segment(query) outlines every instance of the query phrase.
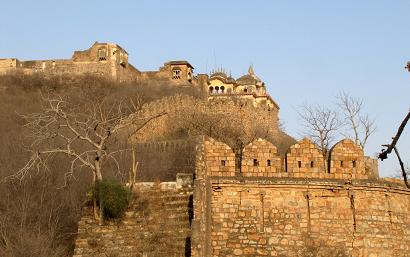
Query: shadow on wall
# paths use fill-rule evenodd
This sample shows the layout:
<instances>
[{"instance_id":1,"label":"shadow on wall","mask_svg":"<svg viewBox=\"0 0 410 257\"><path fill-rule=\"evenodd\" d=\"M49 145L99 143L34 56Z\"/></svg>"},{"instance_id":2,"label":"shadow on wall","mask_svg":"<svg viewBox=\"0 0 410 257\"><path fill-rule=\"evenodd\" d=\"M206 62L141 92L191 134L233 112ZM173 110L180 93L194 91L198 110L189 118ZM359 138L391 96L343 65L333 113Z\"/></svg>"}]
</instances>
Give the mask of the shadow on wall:
<instances>
[{"instance_id":1,"label":"shadow on wall","mask_svg":"<svg viewBox=\"0 0 410 257\"><path fill-rule=\"evenodd\" d=\"M172 140L168 141L162 142L138 143L135 145L136 149L136 158L139 164L138 167L138 177L140 181L153 181L157 179L164 181L174 181L177 173L187 173L194 174L195 168L195 142L188 140Z\"/></svg>"}]
</instances>

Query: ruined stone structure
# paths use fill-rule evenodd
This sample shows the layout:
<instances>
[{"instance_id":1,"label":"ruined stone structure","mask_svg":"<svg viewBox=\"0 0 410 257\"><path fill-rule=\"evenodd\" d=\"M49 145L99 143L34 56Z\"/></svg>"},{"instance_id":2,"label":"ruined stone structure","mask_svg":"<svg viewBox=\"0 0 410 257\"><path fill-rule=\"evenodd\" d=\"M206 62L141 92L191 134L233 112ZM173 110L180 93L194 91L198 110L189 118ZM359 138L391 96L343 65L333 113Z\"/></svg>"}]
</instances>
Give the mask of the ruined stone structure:
<instances>
[{"instance_id":1,"label":"ruined stone structure","mask_svg":"<svg viewBox=\"0 0 410 257\"><path fill-rule=\"evenodd\" d=\"M248 74L241 77L236 80L221 71L214 72L209 76L206 74L194 74L194 68L188 61L180 60L166 62L158 71L150 71L142 72L128 62L128 53L120 46L116 44L95 42L89 49L82 51L74 51L73 56L69 59L40 60L24 61L14 58L0 59L0 75L12 72L22 72L26 74L42 73L55 75L70 74L89 74L111 78L118 81L155 80L167 81L170 85L178 85L198 87L204 95L204 97L210 99L232 97L250 100L256 106L262 106L273 110L278 111L279 107L266 91L265 83L255 75L252 67L249 68Z\"/></svg>"}]
</instances>

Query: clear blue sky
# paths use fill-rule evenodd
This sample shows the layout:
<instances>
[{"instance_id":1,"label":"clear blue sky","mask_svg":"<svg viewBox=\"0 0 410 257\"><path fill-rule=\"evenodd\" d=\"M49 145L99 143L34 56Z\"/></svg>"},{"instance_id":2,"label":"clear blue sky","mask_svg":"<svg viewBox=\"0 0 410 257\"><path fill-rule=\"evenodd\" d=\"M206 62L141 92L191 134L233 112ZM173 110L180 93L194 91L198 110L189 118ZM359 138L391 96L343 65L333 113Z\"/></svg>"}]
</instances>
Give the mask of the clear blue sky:
<instances>
[{"instance_id":1,"label":"clear blue sky","mask_svg":"<svg viewBox=\"0 0 410 257\"><path fill-rule=\"evenodd\" d=\"M249 65L253 63L256 73L267 83L269 92L281 107L280 116L288 133L299 139L303 129L298 120L297 107L305 103L318 103L326 105L333 105L335 94L343 90L364 100L367 110L376 120L378 130L370 140L366 151L370 156L380 150L380 145L388 143L410 107L410 73L404 69L405 63L410 60L410 1L261 1L183 1L91 1L69 1L3 1L1 6L0 27L0 57L15 57L23 59L69 58L74 50L88 48L94 41L118 43L130 53L130 62L141 70L156 70L163 62L173 59L186 59L194 65L197 73L204 73L221 66L238 76L246 72ZM403 135L398 146L405 161L410 164L410 125ZM382 176L390 175L399 168L396 157L392 155L388 160L379 164Z\"/></svg>"}]
</instances>

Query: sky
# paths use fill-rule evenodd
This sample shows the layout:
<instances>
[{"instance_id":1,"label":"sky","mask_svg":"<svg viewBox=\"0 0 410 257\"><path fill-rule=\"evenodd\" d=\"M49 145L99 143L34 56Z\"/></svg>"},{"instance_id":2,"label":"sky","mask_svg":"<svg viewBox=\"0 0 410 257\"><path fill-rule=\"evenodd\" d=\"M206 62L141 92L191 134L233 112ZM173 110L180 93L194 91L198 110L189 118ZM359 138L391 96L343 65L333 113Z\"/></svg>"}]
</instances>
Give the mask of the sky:
<instances>
[{"instance_id":1,"label":"sky","mask_svg":"<svg viewBox=\"0 0 410 257\"><path fill-rule=\"evenodd\" d=\"M318 104L334 108L336 95L343 91L363 100L366 112L375 119L377 129L365 149L367 155L373 156L381 150L381 145L389 143L410 108L410 73L403 68L410 59L410 1L349 0L343 1L286 1L238 0L186 1L128 0L124 1L64 0L1 1L0 32L0 58L14 57L23 60L70 58L74 50L88 49L95 41L118 43L130 54L129 61L141 71L156 70L166 61L183 59L189 61L195 68L196 73L208 73L213 69L222 67L236 77L245 74L249 66L253 65L255 72L266 84L270 94L280 106L280 118L285 127L287 133L298 139L303 136L303 127L297 112L300 106L306 104ZM380 175L385 176L395 175L399 168L397 158L392 154L389 159L379 163ZM410 165L410 123L397 146L405 162Z\"/></svg>"}]
</instances>

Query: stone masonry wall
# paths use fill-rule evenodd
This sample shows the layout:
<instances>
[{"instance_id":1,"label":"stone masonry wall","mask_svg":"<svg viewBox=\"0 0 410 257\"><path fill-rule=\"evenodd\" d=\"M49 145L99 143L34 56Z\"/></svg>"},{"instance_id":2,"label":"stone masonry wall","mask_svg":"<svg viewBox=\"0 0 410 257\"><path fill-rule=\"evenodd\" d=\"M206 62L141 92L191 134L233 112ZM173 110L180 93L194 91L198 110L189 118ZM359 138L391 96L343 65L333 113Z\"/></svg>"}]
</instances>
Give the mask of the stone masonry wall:
<instances>
[{"instance_id":1,"label":"stone masonry wall","mask_svg":"<svg viewBox=\"0 0 410 257\"><path fill-rule=\"evenodd\" d=\"M154 181L158 179L162 181L173 181L177 172L194 174L195 164L195 144L194 140L170 140L168 141L163 141L139 143L134 143L136 160L138 163L138 176L141 181Z\"/></svg>"},{"instance_id":2,"label":"stone masonry wall","mask_svg":"<svg viewBox=\"0 0 410 257\"><path fill-rule=\"evenodd\" d=\"M325 171L325 163L322 152L320 150L313 142L306 138L291 146L286 155L286 168L287 172L295 174L298 173L308 174L308 176L313 177L319 177L319 174L323 174ZM302 174L299 175L302 177Z\"/></svg>"},{"instance_id":3,"label":"stone masonry wall","mask_svg":"<svg viewBox=\"0 0 410 257\"><path fill-rule=\"evenodd\" d=\"M75 243L74 257L137 257L190 256L191 240L192 198L192 174L179 174L177 177L177 182L164 182L159 184L150 182L137 183L134 187L135 189L133 201L122 219L115 221L106 221L105 224L100 226L93 218L91 207L85 207L83 216L80 221L77 236Z\"/></svg>"},{"instance_id":4,"label":"stone masonry wall","mask_svg":"<svg viewBox=\"0 0 410 257\"><path fill-rule=\"evenodd\" d=\"M402 183L378 179L368 180L367 175L359 164L363 157L361 149L347 140L342 141L333 148L333 160L356 161L356 167L347 166L339 170L333 169L330 174L319 168L311 167L311 161L321 162L320 153L314 144L305 139L299 142L288 151L288 170L285 169L273 176L247 176L245 172L234 176L227 173L216 172L217 165L207 165L206 158L211 150L213 155L220 144L209 138L202 138L202 143L198 144L196 152L196 177L194 189L194 218L192 222L192 256L278 256L287 257L324 256L385 257L409 256L410 246L410 190L406 189ZM274 147L262 140L258 140L247 148L250 155L244 158L267 158L270 150ZM299 167L298 160L305 164L299 168L306 173L293 170ZM246 171L248 165L253 166L253 162L244 164ZM358 176L351 176L357 172Z\"/></svg>"},{"instance_id":5,"label":"stone masonry wall","mask_svg":"<svg viewBox=\"0 0 410 257\"><path fill-rule=\"evenodd\" d=\"M366 174L365 164L363 151L360 146L356 145L352 140L348 139L344 139L336 144L330 151L330 173L335 174L336 178L350 179L361 178L368 178L368 174Z\"/></svg>"},{"instance_id":6,"label":"stone masonry wall","mask_svg":"<svg viewBox=\"0 0 410 257\"><path fill-rule=\"evenodd\" d=\"M235 176L235 155L231 148L227 145L223 143L216 141L210 138L204 142L205 152L205 164L207 168L208 174L211 176Z\"/></svg>"},{"instance_id":7,"label":"stone masonry wall","mask_svg":"<svg viewBox=\"0 0 410 257\"><path fill-rule=\"evenodd\" d=\"M373 161L370 157L364 157L363 150L349 139L345 139L336 144L331 150L329 160L324 160L322 153L314 143L307 139L303 139L290 147L287 152L285 158L278 155L276 146L264 139L259 138L248 145L243 150L240 176L249 177L283 177L306 178L347 179L374 179L378 178L377 161ZM206 163L208 168L209 176L235 176L235 156L231 148L224 143L218 142L211 138L206 138L204 142L205 148ZM327 166L331 166L328 172L325 171Z\"/></svg>"},{"instance_id":8,"label":"stone masonry wall","mask_svg":"<svg viewBox=\"0 0 410 257\"><path fill-rule=\"evenodd\" d=\"M241 169L243 176L247 177L250 176L265 177L269 177L273 176L277 173L280 173L283 169L282 161L280 157L277 152L277 148L271 143L265 140L261 139L257 139L244 147L243 151L242 164L242 169Z\"/></svg>"},{"instance_id":9,"label":"stone masonry wall","mask_svg":"<svg viewBox=\"0 0 410 257\"><path fill-rule=\"evenodd\" d=\"M246 181L214 179L212 181L210 236L212 248L210 256L306 256L310 252L320 251L325 256L337 256L336 252L344 255L339 256L370 256L374 257L407 256L410 250L410 191L402 188L393 188L379 184L359 184L347 185L335 182L303 182L292 179L277 181Z\"/></svg>"}]
</instances>

